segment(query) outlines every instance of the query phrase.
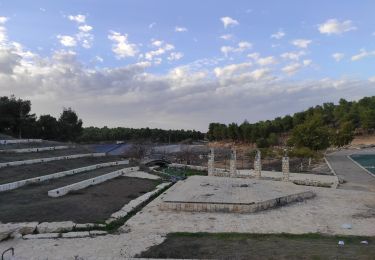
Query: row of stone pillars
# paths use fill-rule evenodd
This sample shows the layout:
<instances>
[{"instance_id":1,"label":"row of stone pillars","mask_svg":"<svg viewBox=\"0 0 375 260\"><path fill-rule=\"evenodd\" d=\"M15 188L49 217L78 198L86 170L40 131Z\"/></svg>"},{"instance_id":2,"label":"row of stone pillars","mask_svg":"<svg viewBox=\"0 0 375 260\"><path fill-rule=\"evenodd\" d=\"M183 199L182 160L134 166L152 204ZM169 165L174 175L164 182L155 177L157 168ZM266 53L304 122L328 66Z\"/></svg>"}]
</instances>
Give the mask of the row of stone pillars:
<instances>
[{"instance_id":1,"label":"row of stone pillars","mask_svg":"<svg viewBox=\"0 0 375 260\"><path fill-rule=\"evenodd\" d=\"M229 172L231 177L235 177L237 175L236 160L236 151L235 149L231 149L230 159L230 163ZM258 149L255 157L254 164L254 169L256 176L257 179L261 178L262 167L261 158L261 153ZM289 157L285 154L282 159L282 165L283 181L289 181L289 172L290 174L289 165ZM208 157L208 176L212 176L215 175L214 158L214 148L210 148L210 153Z\"/></svg>"}]
</instances>

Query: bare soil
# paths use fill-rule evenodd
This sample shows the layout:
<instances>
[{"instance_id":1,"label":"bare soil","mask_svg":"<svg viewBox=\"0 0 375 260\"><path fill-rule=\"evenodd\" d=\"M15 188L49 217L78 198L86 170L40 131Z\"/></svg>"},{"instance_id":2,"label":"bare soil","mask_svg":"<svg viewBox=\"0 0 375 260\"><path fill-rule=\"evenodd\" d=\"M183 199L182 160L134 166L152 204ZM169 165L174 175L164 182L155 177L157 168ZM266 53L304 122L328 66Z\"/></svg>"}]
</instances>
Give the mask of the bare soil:
<instances>
[{"instance_id":1,"label":"bare soil","mask_svg":"<svg viewBox=\"0 0 375 260\"><path fill-rule=\"evenodd\" d=\"M1 163L6 162L17 161L35 159L40 158L44 158L62 156L78 154L91 153L93 152L87 149L88 148L80 147L76 147L78 148L66 149L49 151L45 151L28 153L0 153L0 161Z\"/></svg>"},{"instance_id":2,"label":"bare soil","mask_svg":"<svg viewBox=\"0 0 375 260\"><path fill-rule=\"evenodd\" d=\"M208 234L196 233L178 234L168 234L167 239L162 244L152 247L146 251L141 253L138 257L151 258L173 258L196 259L375 259L375 238L346 237L332 237L317 235L289 235L283 234L279 235L235 234ZM345 246L338 246L338 240L344 240ZM369 241L368 245L359 243L363 240Z\"/></svg>"},{"instance_id":3,"label":"bare soil","mask_svg":"<svg viewBox=\"0 0 375 260\"><path fill-rule=\"evenodd\" d=\"M114 166L116 167L104 168L36 184L29 185L12 191L4 192L0 194L0 222L6 223L10 222L49 221L47 222L60 221L66 221L71 220L78 223L101 222L105 220L113 213L121 208L131 200L149 191L153 190L157 182L151 180L123 177L119 177L108 181L98 185L89 187L85 189L73 192L61 197L55 198L49 197L47 193L49 190L57 188L100 175L123 168L125 166Z\"/></svg>"},{"instance_id":4,"label":"bare soil","mask_svg":"<svg viewBox=\"0 0 375 260\"><path fill-rule=\"evenodd\" d=\"M91 157L74 159L53 161L49 162L28 165L0 168L0 184L2 184L16 181L50 174L73 169L86 166L107 162L123 160L118 156L107 156L105 157Z\"/></svg>"}]
</instances>

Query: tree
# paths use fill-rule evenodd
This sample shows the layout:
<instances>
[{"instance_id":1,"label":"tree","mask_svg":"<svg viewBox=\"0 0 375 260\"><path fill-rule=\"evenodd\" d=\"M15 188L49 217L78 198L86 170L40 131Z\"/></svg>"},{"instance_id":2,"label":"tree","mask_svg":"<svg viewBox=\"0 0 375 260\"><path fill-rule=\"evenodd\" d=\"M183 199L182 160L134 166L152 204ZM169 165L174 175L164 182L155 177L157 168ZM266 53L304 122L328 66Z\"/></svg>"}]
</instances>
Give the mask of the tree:
<instances>
[{"instance_id":1,"label":"tree","mask_svg":"<svg viewBox=\"0 0 375 260\"><path fill-rule=\"evenodd\" d=\"M43 139L53 140L57 140L59 137L59 125L56 119L50 115L41 115L38 120L37 123L40 133L39 131L39 136Z\"/></svg>"},{"instance_id":2,"label":"tree","mask_svg":"<svg viewBox=\"0 0 375 260\"><path fill-rule=\"evenodd\" d=\"M353 140L354 136L354 125L350 122L345 122L341 124L340 127L336 132L332 139L332 143L338 147L341 147L348 144Z\"/></svg>"},{"instance_id":3,"label":"tree","mask_svg":"<svg viewBox=\"0 0 375 260\"><path fill-rule=\"evenodd\" d=\"M298 147L307 147L313 150L319 150L324 149L329 147L330 143L331 131L328 127L323 125L322 117L315 115L304 123L297 126L293 129L291 140L294 145Z\"/></svg>"},{"instance_id":4,"label":"tree","mask_svg":"<svg viewBox=\"0 0 375 260\"><path fill-rule=\"evenodd\" d=\"M63 140L64 141L73 141L75 140L81 135L82 131L82 120L78 118L78 116L75 111L74 112L71 108L65 109L67 108L64 108L62 113L59 118L58 123L60 130L60 134L59 139Z\"/></svg>"}]
</instances>

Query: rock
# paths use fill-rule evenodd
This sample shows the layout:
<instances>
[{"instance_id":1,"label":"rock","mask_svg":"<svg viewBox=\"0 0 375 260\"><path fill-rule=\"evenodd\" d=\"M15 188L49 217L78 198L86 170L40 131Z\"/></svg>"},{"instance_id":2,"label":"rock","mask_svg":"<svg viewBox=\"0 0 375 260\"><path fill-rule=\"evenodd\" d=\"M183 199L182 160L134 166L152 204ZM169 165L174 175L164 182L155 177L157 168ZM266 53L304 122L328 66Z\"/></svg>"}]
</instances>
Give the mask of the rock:
<instances>
[{"instance_id":1,"label":"rock","mask_svg":"<svg viewBox=\"0 0 375 260\"><path fill-rule=\"evenodd\" d=\"M80 238L89 237L90 235L91 234L87 231L84 231L80 232L72 232L64 233L62 234L62 238Z\"/></svg>"},{"instance_id":2,"label":"rock","mask_svg":"<svg viewBox=\"0 0 375 260\"><path fill-rule=\"evenodd\" d=\"M77 229L88 228L92 228L98 226L98 224L90 223L86 223L84 224L76 224L75 227Z\"/></svg>"},{"instance_id":3,"label":"rock","mask_svg":"<svg viewBox=\"0 0 375 260\"><path fill-rule=\"evenodd\" d=\"M75 225L75 223L71 221L66 221L62 222L46 222L40 223L37 227L37 231L40 233L53 233L58 232L71 231Z\"/></svg>"},{"instance_id":4,"label":"rock","mask_svg":"<svg viewBox=\"0 0 375 260\"><path fill-rule=\"evenodd\" d=\"M91 230L93 231L89 231L91 237L92 236L96 236L107 235L108 233L109 232L98 230Z\"/></svg>"},{"instance_id":5,"label":"rock","mask_svg":"<svg viewBox=\"0 0 375 260\"><path fill-rule=\"evenodd\" d=\"M23 239L46 239L59 238L60 234L58 233L44 233L42 234L35 234L25 235L24 234Z\"/></svg>"},{"instance_id":6,"label":"rock","mask_svg":"<svg viewBox=\"0 0 375 260\"><path fill-rule=\"evenodd\" d=\"M21 236L22 235L32 234L35 230L37 225L38 225L38 222L27 222L23 223L16 223L0 224L0 241L1 241L9 237L16 238Z\"/></svg>"}]
</instances>

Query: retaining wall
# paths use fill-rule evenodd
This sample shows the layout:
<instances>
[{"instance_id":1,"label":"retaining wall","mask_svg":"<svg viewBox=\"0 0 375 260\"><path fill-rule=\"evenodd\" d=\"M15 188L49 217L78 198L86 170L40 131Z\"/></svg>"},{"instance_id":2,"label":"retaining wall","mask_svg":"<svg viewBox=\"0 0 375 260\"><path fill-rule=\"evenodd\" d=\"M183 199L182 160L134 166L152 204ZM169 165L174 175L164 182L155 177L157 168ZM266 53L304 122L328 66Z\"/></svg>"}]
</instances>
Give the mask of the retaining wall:
<instances>
[{"instance_id":1,"label":"retaining wall","mask_svg":"<svg viewBox=\"0 0 375 260\"><path fill-rule=\"evenodd\" d=\"M129 164L129 160L124 160L122 161L110 162L93 165L88 166L74 169L66 171L55 173L38 177L31 178L23 180L5 184L0 185L0 192L16 189L29 184L42 182L48 180L59 178L66 176L75 174L88 171L105 167L108 167L112 166Z\"/></svg>"},{"instance_id":2,"label":"retaining wall","mask_svg":"<svg viewBox=\"0 0 375 260\"><path fill-rule=\"evenodd\" d=\"M0 140L0 145L13 144L31 143L39 143L43 141L42 139L12 139L8 140Z\"/></svg>"},{"instance_id":3,"label":"retaining wall","mask_svg":"<svg viewBox=\"0 0 375 260\"><path fill-rule=\"evenodd\" d=\"M63 196L67 194L71 191L83 189L88 187L91 186L99 184L111 179L115 178L127 173L134 171L138 171L140 167L129 167L131 168L126 168L112 172L99 176L85 180L69 185L52 190L48 191L48 196L53 197L58 197Z\"/></svg>"},{"instance_id":4,"label":"retaining wall","mask_svg":"<svg viewBox=\"0 0 375 260\"><path fill-rule=\"evenodd\" d=\"M54 147L49 147L31 148L13 149L0 150L0 153L27 153L38 152L47 151L60 150L65 149L74 148L74 146L56 146Z\"/></svg>"},{"instance_id":5,"label":"retaining wall","mask_svg":"<svg viewBox=\"0 0 375 260\"><path fill-rule=\"evenodd\" d=\"M63 156L54 157L44 158L32 159L30 160L16 161L1 163L0 164L0 168L12 166L28 165L31 164L46 162L60 160L73 159L87 157L99 157L106 156L106 154L104 153L91 153L87 154L79 154Z\"/></svg>"}]
</instances>

